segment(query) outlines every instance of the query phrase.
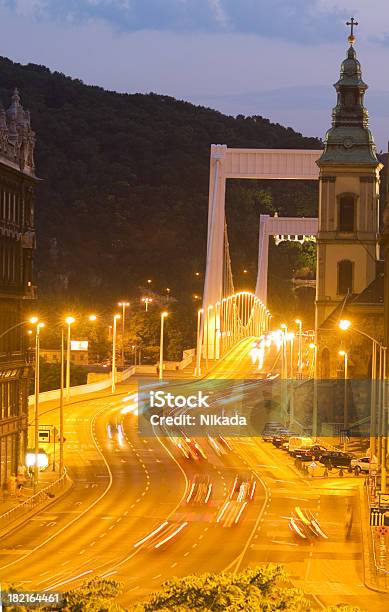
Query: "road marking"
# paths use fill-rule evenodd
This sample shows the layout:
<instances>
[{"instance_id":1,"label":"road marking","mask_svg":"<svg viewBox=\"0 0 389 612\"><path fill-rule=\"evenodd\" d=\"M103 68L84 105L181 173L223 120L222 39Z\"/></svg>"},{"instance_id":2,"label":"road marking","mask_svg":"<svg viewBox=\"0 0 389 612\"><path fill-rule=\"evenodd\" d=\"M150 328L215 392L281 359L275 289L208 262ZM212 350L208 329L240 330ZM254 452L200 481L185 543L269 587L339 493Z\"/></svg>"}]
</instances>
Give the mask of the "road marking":
<instances>
[{"instance_id":1,"label":"road marking","mask_svg":"<svg viewBox=\"0 0 389 612\"><path fill-rule=\"evenodd\" d=\"M162 575L163 574L159 574L155 576L154 575L153 580L160 578Z\"/></svg>"},{"instance_id":2,"label":"road marking","mask_svg":"<svg viewBox=\"0 0 389 612\"><path fill-rule=\"evenodd\" d=\"M88 574L92 573L93 570L88 570L76 576L59 583L57 583L48 587L43 590L45 591L49 591L74 581Z\"/></svg>"},{"instance_id":3,"label":"road marking","mask_svg":"<svg viewBox=\"0 0 389 612\"><path fill-rule=\"evenodd\" d=\"M172 569L173 568L177 566L179 564L177 562L173 562L175 563L171 564Z\"/></svg>"},{"instance_id":4,"label":"road marking","mask_svg":"<svg viewBox=\"0 0 389 612\"><path fill-rule=\"evenodd\" d=\"M77 516L66 525L65 525L45 540L32 549L19 559L13 561L1 566L0 570L6 569L25 559L33 553L41 549L75 523L95 506L106 496L112 485L113 479L112 473L108 463L103 454L97 447L97 442L92 433L92 432L96 417L106 410L106 406L95 414L90 422L90 431L95 445L104 462L108 472L108 483L106 487L99 497L95 500Z\"/></svg>"}]
</instances>

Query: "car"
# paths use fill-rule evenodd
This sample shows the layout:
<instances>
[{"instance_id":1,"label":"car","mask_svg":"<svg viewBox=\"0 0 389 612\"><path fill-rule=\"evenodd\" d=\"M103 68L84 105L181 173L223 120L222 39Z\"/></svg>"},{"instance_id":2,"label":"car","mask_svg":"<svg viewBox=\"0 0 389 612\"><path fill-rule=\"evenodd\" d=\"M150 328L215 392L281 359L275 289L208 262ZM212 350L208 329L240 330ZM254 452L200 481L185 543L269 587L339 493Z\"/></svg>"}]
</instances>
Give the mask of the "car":
<instances>
[{"instance_id":1,"label":"car","mask_svg":"<svg viewBox=\"0 0 389 612\"><path fill-rule=\"evenodd\" d=\"M263 441L268 442L272 441L273 437L274 436L284 431L285 431L285 429L283 425L279 422L267 422L264 426L262 434L262 437Z\"/></svg>"},{"instance_id":2,"label":"car","mask_svg":"<svg viewBox=\"0 0 389 612\"><path fill-rule=\"evenodd\" d=\"M315 445L309 447L305 447L297 449L291 453L296 459L300 459L301 461L305 461L318 460L320 456L328 450L323 446L315 444Z\"/></svg>"},{"instance_id":3,"label":"car","mask_svg":"<svg viewBox=\"0 0 389 612\"><path fill-rule=\"evenodd\" d=\"M229 500L235 500L241 502L245 502L253 500L256 488L256 481L252 474L237 474L234 480L230 493Z\"/></svg>"},{"instance_id":4,"label":"car","mask_svg":"<svg viewBox=\"0 0 389 612\"><path fill-rule=\"evenodd\" d=\"M370 463L370 457L363 457L361 458L356 458L351 460L351 467L356 475L358 475L362 472L368 473L372 470L377 470L378 465L377 462L373 463Z\"/></svg>"},{"instance_id":5,"label":"car","mask_svg":"<svg viewBox=\"0 0 389 612\"><path fill-rule=\"evenodd\" d=\"M336 467L340 468L344 467L351 468L351 461L354 457L350 454L345 452L339 451L325 451L317 460L323 465L328 468Z\"/></svg>"},{"instance_id":6,"label":"car","mask_svg":"<svg viewBox=\"0 0 389 612\"><path fill-rule=\"evenodd\" d=\"M288 450L289 454L293 455L294 451L301 448L305 447L310 447L314 445L314 442L312 438L307 436L290 436L289 441Z\"/></svg>"},{"instance_id":7,"label":"car","mask_svg":"<svg viewBox=\"0 0 389 612\"><path fill-rule=\"evenodd\" d=\"M186 500L186 504L192 504L196 505L201 504L208 504L211 494L212 488L212 484L209 476L196 474L190 484L188 494Z\"/></svg>"}]
</instances>

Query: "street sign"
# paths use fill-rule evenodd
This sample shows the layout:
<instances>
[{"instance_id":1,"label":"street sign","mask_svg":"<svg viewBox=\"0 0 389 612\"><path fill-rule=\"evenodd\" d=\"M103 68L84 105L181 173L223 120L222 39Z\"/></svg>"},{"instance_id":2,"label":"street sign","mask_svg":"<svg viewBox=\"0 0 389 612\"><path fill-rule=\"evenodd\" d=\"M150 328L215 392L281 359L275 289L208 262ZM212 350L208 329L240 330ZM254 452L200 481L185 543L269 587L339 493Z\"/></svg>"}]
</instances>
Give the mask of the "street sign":
<instances>
[{"instance_id":1,"label":"street sign","mask_svg":"<svg viewBox=\"0 0 389 612\"><path fill-rule=\"evenodd\" d=\"M88 349L88 341L71 340L71 351L87 351Z\"/></svg>"},{"instance_id":2,"label":"street sign","mask_svg":"<svg viewBox=\"0 0 389 612\"><path fill-rule=\"evenodd\" d=\"M380 509L389 509L389 494L380 492L378 493L379 499L379 505Z\"/></svg>"},{"instance_id":3,"label":"street sign","mask_svg":"<svg viewBox=\"0 0 389 612\"><path fill-rule=\"evenodd\" d=\"M348 443L349 441L349 430L345 429L341 429L340 432L340 442L343 443Z\"/></svg>"},{"instance_id":4,"label":"street sign","mask_svg":"<svg viewBox=\"0 0 389 612\"><path fill-rule=\"evenodd\" d=\"M375 527L384 525L384 513L382 512L377 508L370 508L370 526L375 526Z\"/></svg>"},{"instance_id":5,"label":"street sign","mask_svg":"<svg viewBox=\"0 0 389 612\"><path fill-rule=\"evenodd\" d=\"M389 531L388 527L384 526L379 526L377 529L378 534L382 536L388 535Z\"/></svg>"},{"instance_id":6,"label":"street sign","mask_svg":"<svg viewBox=\"0 0 389 612\"><path fill-rule=\"evenodd\" d=\"M38 430L38 439L39 443L49 443L50 441L50 429L40 429L42 430Z\"/></svg>"}]
</instances>

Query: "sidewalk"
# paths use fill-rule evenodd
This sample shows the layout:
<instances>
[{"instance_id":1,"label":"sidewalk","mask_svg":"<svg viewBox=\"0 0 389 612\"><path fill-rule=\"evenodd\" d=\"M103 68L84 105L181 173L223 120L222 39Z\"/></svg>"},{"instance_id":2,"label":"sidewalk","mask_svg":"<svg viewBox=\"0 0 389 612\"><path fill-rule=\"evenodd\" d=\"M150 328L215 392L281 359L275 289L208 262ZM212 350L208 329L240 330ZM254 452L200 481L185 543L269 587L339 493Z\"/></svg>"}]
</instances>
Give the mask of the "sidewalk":
<instances>
[{"instance_id":1,"label":"sidewalk","mask_svg":"<svg viewBox=\"0 0 389 612\"><path fill-rule=\"evenodd\" d=\"M0 537L4 535L12 528L25 521L27 518L48 505L60 495L64 494L73 484L66 473L60 478L58 471L53 472L50 465L45 471L39 473L39 481L34 494L32 482L26 481L19 495L16 492L12 494L4 492L0 498Z\"/></svg>"}]
</instances>

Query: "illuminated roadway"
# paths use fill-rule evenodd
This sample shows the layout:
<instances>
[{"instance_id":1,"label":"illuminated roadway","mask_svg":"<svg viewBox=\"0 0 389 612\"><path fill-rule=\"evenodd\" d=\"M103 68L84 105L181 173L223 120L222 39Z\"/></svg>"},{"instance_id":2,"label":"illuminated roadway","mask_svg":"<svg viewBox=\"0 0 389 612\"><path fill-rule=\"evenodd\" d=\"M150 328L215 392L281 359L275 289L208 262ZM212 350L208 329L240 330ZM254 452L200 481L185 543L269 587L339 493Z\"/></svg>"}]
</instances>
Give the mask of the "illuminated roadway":
<instances>
[{"instance_id":1,"label":"illuminated roadway","mask_svg":"<svg viewBox=\"0 0 389 612\"><path fill-rule=\"evenodd\" d=\"M30 590L73 588L86 579L96 576L111 576L124 584L121 603L125 605L145 597L169 578L196 572L228 570L237 571L252 563L277 562L285 565L293 583L311 595L318 607L343 602L379 612L388 608L387 596L367 590L363 581L364 572L359 515L359 490L362 478L302 479L285 453L255 437L231 439L233 451L221 456L216 454L207 441L199 440L208 460L186 460L167 437L139 438L137 431L137 419L133 413L121 414L124 396L135 392L135 385L125 385L122 395L87 400L68 406L66 423L66 460L74 485L70 492L0 540L0 580ZM237 524L227 528L215 521L226 503L236 473L251 470L257 482L255 498L245 506ZM329 540L304 543L297 540L289 530L287 518L295 506L312 509L316 513ZM212 371L212 378L249 378L256 375L249 356L252 343L249 339L237 347ZM208 476L213 488L209 503L196 506L185 503L194 474ZM351 538L346 542L344 528L347 500L354 506L354 522ZM123 435L116 430L108 434L111 423L121 424Z\"/></svg>"}]
</instances>

